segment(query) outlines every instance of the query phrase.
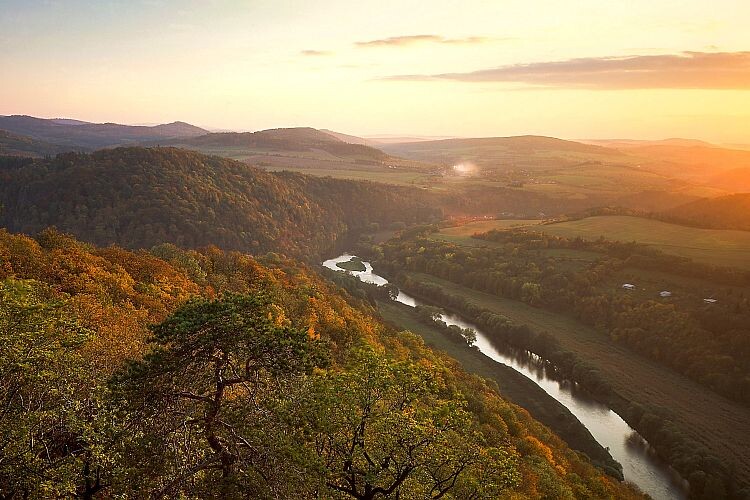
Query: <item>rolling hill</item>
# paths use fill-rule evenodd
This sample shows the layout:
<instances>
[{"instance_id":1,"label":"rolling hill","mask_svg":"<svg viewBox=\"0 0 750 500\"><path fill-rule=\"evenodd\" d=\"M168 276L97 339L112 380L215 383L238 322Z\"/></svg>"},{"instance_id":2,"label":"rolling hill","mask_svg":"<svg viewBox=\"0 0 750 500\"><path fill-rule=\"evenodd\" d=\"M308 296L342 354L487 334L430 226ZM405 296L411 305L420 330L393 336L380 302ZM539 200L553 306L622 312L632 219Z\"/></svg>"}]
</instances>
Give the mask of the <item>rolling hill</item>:
<instances>
[{"instance_id":1,"label":"rolling hill","mask_svg":"<svg viewBox=\"0 0 750 500\"><path fill-rule=\"evenodd\" d=\"M472 161L482 168L498 170L510 170L520 168L540 168L565 165L575 165L587 161L605 160L614 161L622 159L623 154L613 149L549 137L535 136L518 136L514 137L500 137L457 139L390 144L384 144L380 146L386 152L408 158L448 165L463 161Z\"/></svg>"},{"instance_id":2,"label":"rolling hill","mask_svg":"<svg viewBox=\"0 0 750 500\"><path fill-rule=\"evenodd\" d=\"M57 154L69 150L66 147L38 140L31 137L15 135L4 130L0 130L0 156L4 155L15 156L26 156L37 157Z\"/></svg>"},{"instance_id":3,"label":"rolling hill","mask_svg":"<svg viewBox=\"0 0 750 500\"><path fill-rule=\"evenodd\" d=\"M164 143L184 147L210 151L233 150L241 151L248 155L253 153L266 154L306 155L311 157L334 158L364 162L381 163L389 159L388 155L377 149L365 145L346 142L326 132L307 127L289 128L272 129L255 132L238 133L232 132L207 134L194 137L168 141Z\"/></svg>"},{"instance_id":4,"label":"rolling hill","mask_svg":"<svg viewBox=\"0 0 750 500\"><path fill-rule=\"evenodd\" d=\"M320 129L320 131L330 135L339 140L352 144L359 144L368 146L372 147L376 147L379 145L378 141L351 135L338 132L327 129Z\"/></svg>"},{"instance_id":5,"label":"rolling hill","mask_svg":"<svg viewBox=\"0 0 750 500\"><path fill-rule=\"evenodd\" d=\"M741 193L714 198L697 200L674 208L661 214L662 218L675 222L704 228L725 229L733 229L750 231L750 193Z\"/></svg>"},{"instance_id":6,"label":"rolling hill","mask_svg":"<svg viewBox=\"0 0 750 500\"><path fill-rule=\"evenodd\" d=\"M185 136L189 137L206 134L207 130L182 122L176 122L153 126L134 126L111 123L98 124L66 119L45 119L19 115L0 116L0 129L16 135L28 136L35 139L77 150L91 150L105 147L149 141L162 140Z\"/></svg>"},{"instance_id":7,"label":"rolling hill","mask_svg":"<svg viewBox=\"0 0 750 500\"><path fill-rule=\"evenodd\" d=\"M750 192L750 167L740 167L718 173L712 177L707 181L709 184L718 188L737 193L746 193Z\"/></svg>"},{"instance_id":8,"label":"rolling hill","mask_svg":"<svg viewBox=\"0 0 750 500\"><path fill-rule=\"evenodd\" d=\"M130 252L117 247L97 248L49 230L34 239L0 230L0 339L4 347L0 368L5 408L0 414L0 429L8 451L21 451L0 463L0 478L7 497L51 498L50 491L80 492L90 498L234 498L277 499L343 498L335 488L355 463L360 483L387 485L406 469L397 489L399 498L433 498L436 483L448 493L439 498L645 498L634 488L607 475L523 410L498 394L497 386L469 374L447 355L430 350L418 336L383 324L371 308L298 263L274 255L262 259L218 250L182 251L166 244L151 251ZM215 419L222 425L205 424L207 396L217 386ZM217 441L233 452L229 471L220 470L221 458L211 447ZM96 455L96 483L90 481L88 465ZM362 444L349 451L350 436L361 436ZM377 465L368 468L365 457Z\"/></svg>"},{"instance_id":9,"label":"rolling hill","mask_svg":"<svg viewBox=\"0 0 750 500\"><path fill-rule=\"evenodd\" d=\"M622 151L633 157L641 158L644 168L666 175L719 188L732 187L721 181L721 176L730 170L750 168L750 151L731 149L701 145L648 145L628 148Z\"/></svg>"},{"instance_id":10,"label":"rolling hill","mask_svg":"<svg viewBox=\"0 0 750 500\"><path fill-rule=\"evenodd\" d=\"M225 249L261 253L274 251L305 259L314 259L333 248L340 239L371 228L372 223L381 224L427 222L441 215L431 204L431 196L419 190L361 182L311 177L288 172L270 173L235 161L174 148L117 148L88 154L66 153L49 160L0 163L0 224L13 231L35 233L51 225L87 241L102 245L115 243L132 248L147 248L167 241L190 249L213 244Z\"/></svg>"}]
</instances>

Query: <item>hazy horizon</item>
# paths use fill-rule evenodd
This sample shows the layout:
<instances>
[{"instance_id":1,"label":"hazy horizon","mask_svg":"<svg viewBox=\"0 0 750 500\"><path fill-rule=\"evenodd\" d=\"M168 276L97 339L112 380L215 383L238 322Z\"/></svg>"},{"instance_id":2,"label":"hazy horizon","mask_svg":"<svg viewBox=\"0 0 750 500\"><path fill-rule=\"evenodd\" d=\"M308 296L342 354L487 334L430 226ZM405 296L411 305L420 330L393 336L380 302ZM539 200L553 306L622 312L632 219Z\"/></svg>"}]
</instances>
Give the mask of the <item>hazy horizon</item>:
<instances>
[{"instance_id":1,"label":"hazy horizon","mask_svg":"<svg viewBox=\"0 0 750 500\"><path fill-rule=\"evenodd\" d=\"M712 3L634 1L627 5L585 1L574 9L556 2L474 2L459 8L446 1L433 2L428 10L418 2L366 2L353 6L339 0L313 5L285 2L216 0L212 2L177 2L173 0L33 2L6 0L0 15L0 61L7 75L0 93L0 113L73 118L92 122L163 123L179 120L210 129L249 130L301 126L329 129L362 136L395 135L480 137L526 135L597 139L626 138L651 140L674 137L696 138L716 143L747 143L746 129L750 114L750 54L746 26L750 24L750 3L728 0Z\"/></svg>"},{"instance_id":2,"label":"hazy horizon","mask_svg":"<svg viewBox=\"0 0 750 500\"><path fill-rule=\"evenodd\" d=\"M172 119L160 123L156 122L143 122L125 123L109 120L88 123L101 124L111 123L119 125L151 127L179 122L187 123L205 130L210 133L217 133L234 132L238 133L255 132L279 128L314 128L318 130L325 130L370 140L385 139L407 139L411 138L425 140L466 139L528 136L551 137L571 141L599 141L603 142L632 141L655 142L675 140L701 141L717 146L728 148L735 146L750 146L750 143L718 143L699 137L580 137L546 136L539 134L527 134L523 133L511 135L482 135L468 136L455 134L443 135L432 135L416 133L398 133L394 132L384 133L359 134L346 130L333 130L325 126L315 127L308 125L301 125L290 127L282 126L278 127L250 129L232 129L224 127L207 126L202 124L191 123L178 119ZM72 116L33 116L25 114L4 115L0 112L0 116L26 116L48 120L69 120L89 122L78 117Z\"/></svg>"}]
</instances>

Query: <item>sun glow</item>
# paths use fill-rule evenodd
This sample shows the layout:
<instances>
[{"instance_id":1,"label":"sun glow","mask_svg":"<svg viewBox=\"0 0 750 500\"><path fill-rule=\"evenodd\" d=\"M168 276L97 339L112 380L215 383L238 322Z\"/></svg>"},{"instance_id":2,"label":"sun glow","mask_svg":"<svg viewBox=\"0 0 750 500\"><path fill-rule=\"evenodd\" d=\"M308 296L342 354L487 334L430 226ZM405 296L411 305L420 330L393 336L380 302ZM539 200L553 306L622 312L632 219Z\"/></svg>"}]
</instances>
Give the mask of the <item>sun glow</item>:
<instances>
[{"instance_id":1,"label":"sun glow","mask_svg":"<svg viewBox=\"0 0 750 500\"><path fill-rule=\"evenodd\" d=\"M476 165L470 162L462 162L452 166L451 169L454 174L462 176L471 176L476 174L478 170Z\"/></svg>"}]
</instances>

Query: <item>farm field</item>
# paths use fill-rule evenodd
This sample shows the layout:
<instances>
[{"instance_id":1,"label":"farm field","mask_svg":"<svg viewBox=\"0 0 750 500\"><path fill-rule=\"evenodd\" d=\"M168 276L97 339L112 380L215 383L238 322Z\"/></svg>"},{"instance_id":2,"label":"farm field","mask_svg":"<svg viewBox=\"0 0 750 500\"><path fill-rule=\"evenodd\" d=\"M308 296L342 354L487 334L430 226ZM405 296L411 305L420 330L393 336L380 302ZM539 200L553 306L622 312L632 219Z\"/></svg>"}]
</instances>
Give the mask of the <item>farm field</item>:
<instances>
[{"instance_id":1,"label":"farm field","mask_svg":"<svg viewBox=\"0 0 750 500\"><path fill-rule=\"evenodd\" d=\"M596 367L618 394L627 400L654 408L669 408L670 417L685 435L703 444L728 463L737 463L737 474L746 481L750 478L750 458L746 455L750 446L750 409L730 401L670 370L640 356L628 349L612 342L607 335L566 316L532 307L520 302L506 299L467 288L442 279L419 273L407 273L411 278L439 286L449 293L462 296L477 305L492 312L506 316L516 323L529 325L532 329L548 332L556 337L565 349L572 351Z\"/></svg>"},{"instance_id":2,"label":"farm field","mask_svg":"<svg viewBox=\"0 0 750 500\"><path fill-rule=\"evenodd\" d=\"M491 220L483 220L472 222L458 226L448 227L441 229L440 233L444 235L469 237L477 233L481 233L496 229L504 229L534 225L541 223L541 219L495 219Z\"/></svg>"},{"instance_id":3,"label":"farm field","mask_svg":"<svg viewBox=\"0 0 750 500\"><path fill-rule=\"evenodd\" d=\"M654 247L664 252L690 258L700 262L716 265L750 269L750 232L742 231L702 229L672 224L650 219L627 216L598 216L582 219L544 225L538 228L548 234L573 238L579 237L593 241L603 236L607 239L626 242L634 241Z\"/></svg>"},{"instance_id":4,"label":"farm field","mask_svg":"<svg viewBox=\"0 0 750 500\"><path fill-rule=\"evenodd\" d=\"M431 236L435 238L451 242L469 246L483 246L492 245L495 243L472 238L472 235L487 232L495 229L499 230L537 225L543 221L539 219L493 219L491 220L481 220L464 224L458 226L446 227Z\"/></svg>"},{"instance_id":5,"label":"farm field","mask_svg":"<svg viewBox=\"0 0 750 500\"><path fill-rule=\"evenodd\" d=\"M260 167L270 171L289 171L321 177L330 177L340 179L344 179L370 181L398 185L422 187L429 187L430 183L430 175L423 172L406 170L386 170L381 167L365 168L361 167L355 168L351 167L333 168L328 168L285 166L262 166Z\"/></svg>"}]
</instances>

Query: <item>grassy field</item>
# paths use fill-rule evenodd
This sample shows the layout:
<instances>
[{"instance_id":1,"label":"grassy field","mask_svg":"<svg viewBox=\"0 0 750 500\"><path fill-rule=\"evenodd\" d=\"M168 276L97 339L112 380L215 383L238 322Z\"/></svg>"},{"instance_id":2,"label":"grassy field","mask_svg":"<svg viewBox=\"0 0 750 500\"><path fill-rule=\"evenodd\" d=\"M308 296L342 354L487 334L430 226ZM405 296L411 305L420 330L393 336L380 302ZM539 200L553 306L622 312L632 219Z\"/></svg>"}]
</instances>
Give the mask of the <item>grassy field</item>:
<instances>
[{"instance_id":1,"label":"grassy field","mask_svg":"<svg viewBox=\"0 0 750 500\"><path fill-rule=\"evenodd\" d=\"M385 170L382 168L373 168L369 169L361 168L313 168L286 166L264 166L265 169L271 171L291 171L311 175L323 177L330 177L342 179L361 180L366 180L390 184L423 187L429 187L430 183L430 175L418 171L398 170L394 169L390 170Z\"/></svg>"},{"instance_id":2,"label":"grassy field","mask_svg":"<svg viewBox=\"0 0 750 500\"><path fill-rule=\"evenodd\" d=\"M494 313L505 315L516 323L529 325L533 329L547 332L555 336L566 350L570 350L596 367L618 394L627 400L637 402L645 406L669 408L674 423L689 437L704 444L719 457L738 464L737 474L747 482L750 478L750 409L732 402L672 371L640 356L626 348L612 342L607 335L564 315L532 307L523 303L476 291L447 281L423 274L409 273L412 278L439 286L449 293L463 296L475 304Z\"/></svg>"},{"instance_id":3,"label":"grassy field","mask_svg":"<svg viewBox=\"0 0 750 500\"><path fill-rule=\"evenodd\" d=\"M608 239L627 242L634 241L652 246L664 252L682 256L710 264L750 269L750 232L742 231L699 229L644 218L624 216L600 216L577 220L544 225L538 228L549 234L573 238L578 237L593 240L602 236Z\"/></svg>"},{"instance_id":4,"label":"grassy field","mask_svg":"<svg viewBox=\"0 0 750 500\"><path fill-rule=\"evenodd\" d=\"M432 236L438 239L470 246L479 246L493 243L472 238L474 234L487 232L494 229L508 229L512 228L536 225L543 221L535 219L534 220L508 219L493 219L491 220L483 220L471 222L457 226L443 228L440 231Z\"/></svg>"},{"instance_id":5,"label":"grassy field","mask_svg":"<svg viewBox=\"0 0 750 500\"><path fill-rule=\"evenodd\" d=\"M384 319L398 328L408 330L421 336L427 345L439 351L443 351L459 362L466 371L496 382L499 391L504 397L527 410L534 418L550 428L554 432L568 443L571 448L585 453L597 463L601 464L612 463L613 459L609 454L593 437L590 433L567 408L550 396L534 382L508 366L496 362L477 350L450 340L435 329L419 321L411 308L395 302L378 302L378 310Z\"/></svg>"},{"instance_id":6,"label":"grassy field","mask_svg":"<svg viewBox=\"0 0 750 500\"><path fill-rule=\"evenodd\" d=\"M522 220L516 219L494 219L492 220L481 220L457 226L444 228L439 232L444 235L469 237L477 233L481 233L496 229L505 229L540 224L543 221L536 219L530 220L526 219Z\"/></svg>"}]
</instances>

